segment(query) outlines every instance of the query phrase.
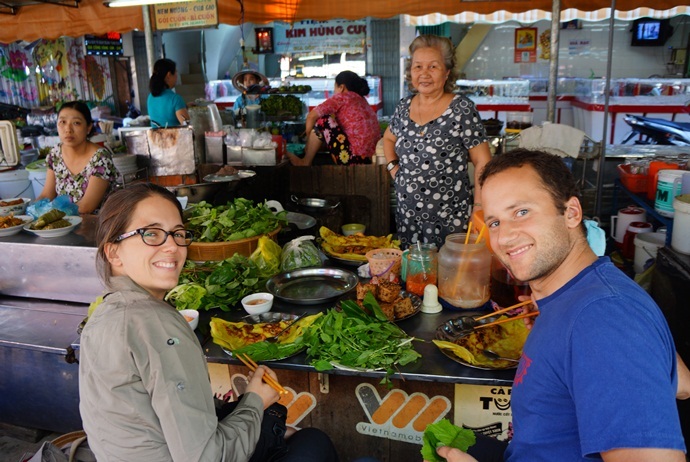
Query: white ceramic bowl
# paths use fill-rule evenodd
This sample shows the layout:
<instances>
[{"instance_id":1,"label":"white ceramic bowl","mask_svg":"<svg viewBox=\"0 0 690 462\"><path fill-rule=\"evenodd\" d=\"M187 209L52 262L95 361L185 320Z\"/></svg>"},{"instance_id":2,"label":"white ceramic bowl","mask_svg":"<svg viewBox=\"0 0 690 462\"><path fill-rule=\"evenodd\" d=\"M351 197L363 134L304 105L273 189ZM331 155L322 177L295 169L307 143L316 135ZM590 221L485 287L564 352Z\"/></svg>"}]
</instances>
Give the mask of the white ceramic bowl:
<instances>
[{"instance_id":1,"label":"white ceramic bowl","mask_svg":"<svg viewBox=\"0 0 690 462\"><path fill-rule=\"evenodd\" d=\"M32 199L26 198L5 198L0 200L0 202L12 202L21 199L23 203L12 205L4 206L0 206L0 216L6 216L12 213L15 215L22 215L26 213L27 206Z\"/></svg>"},{"instance_id":2,"label":"white ceramic bowl","mask_svg":"<svg viewBox=\"0 0 690 462\"><path fill-rule=\"evenodd\" d=\"M346 224L341 227L343 235L348 236L358 233L364 234L366 227L364 224L356 223L349 223L351 224Z\"/></svg>"},{"instance_id":3,"label":"white ceramic bowl","mask_svg":"<svg viewBox=\"0 0 690 462\"><path fill-rule=\"evenodd\" d=\"M255 315L265 313L271 310L274 298L273 294L267 293L255 293L244 297L241 301L242 305L247 313L251 315Z\"/></svg>"},{"instance_id":4,"label":"white ceramic bowl","mask_svg":"<svg viewBox=\"0 0 690 462\"><path fill-rule=\"evenodd\" d=\"M185 317L192 330L194 330L197 328L199 321L199 311L190 309L186 309L184 310L179 310L178 312Z\"/></svg>"},{"instance_id":5,"label":"white ceramic bowl","mask_svg":"<svg viewBox=\"0 0 690 462\"><path fill-rule=\"evenodd\" d=\"M44 230L36 230L30 228L31 223L26 224L23 228L26 231L36 235L42 238L52 238L64 236L70 233L82 222L82 218L79 216L65 216L63 218L71 223L71 225L66 227L54 229Z\"/></svg>"}]
</instances>

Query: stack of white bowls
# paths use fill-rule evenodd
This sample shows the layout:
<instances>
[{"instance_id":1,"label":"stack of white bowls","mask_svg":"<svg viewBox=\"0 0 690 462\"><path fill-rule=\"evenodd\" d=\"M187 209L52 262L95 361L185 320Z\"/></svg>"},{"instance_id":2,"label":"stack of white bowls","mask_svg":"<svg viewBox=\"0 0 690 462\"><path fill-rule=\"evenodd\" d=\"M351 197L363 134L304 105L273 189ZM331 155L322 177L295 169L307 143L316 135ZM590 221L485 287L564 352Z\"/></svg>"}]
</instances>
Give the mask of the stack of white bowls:
<instances>
[{"instance_id":1,"label":"stack of white bowls","mask_svg":"<svg viewBox=\"0 0 690 462\"><path fill-rule=\"evenodd\" d=\"M118 172L117 183L124 184L133 181L136 177L138 168L137 167L137 158L136 154L117 154L113 156L113 161Z\"/></svg>"}]
</instances>

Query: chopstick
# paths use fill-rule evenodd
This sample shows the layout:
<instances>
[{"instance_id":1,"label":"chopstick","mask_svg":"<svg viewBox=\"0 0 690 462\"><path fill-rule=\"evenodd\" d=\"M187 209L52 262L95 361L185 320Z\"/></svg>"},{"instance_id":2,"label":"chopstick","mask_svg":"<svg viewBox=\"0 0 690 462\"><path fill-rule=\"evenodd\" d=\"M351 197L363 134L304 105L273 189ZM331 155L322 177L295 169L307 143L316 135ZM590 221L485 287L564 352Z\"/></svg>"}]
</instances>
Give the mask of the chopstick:
<instances>
[{"instance_id":1,"label":"chopstick","mask_svg":"<svg viewBox=\"0 0 690 462\"><path fill-rule=\"evenodd\" d=\"M475 321L481 320L490 317L508 312L515 309L532 303L532 300L530 299L500 310L495 311L485 315L478 317L475 318Z\"/></svg>"},{"instance_id":2,"label":"chopstick","mask_svg":"<svg viewBox=\"0 0 690 462\"><path fill-rule=\"evenodd\" d=\"M539 311L534 311L528 313L495 321L490 323L482 324L475 326L473 330L479 329L504 323L515 320L536 316L540 314Z\"/></svg>"},{"instance_id":3,"label":"chopstick","mask_svg":"<svg viewBox=\"0 0 690 462\"><path fill-rule=\"evenodd\" d=\"M266 372L262 377L265 382L280 394L287 394L288 392L280 385L278 381L268 374ZM242 354L236 354L235 356L252 371L256 371L258 365L252 358L245 354L243 359Z\"/></svg>"}]
</instances>

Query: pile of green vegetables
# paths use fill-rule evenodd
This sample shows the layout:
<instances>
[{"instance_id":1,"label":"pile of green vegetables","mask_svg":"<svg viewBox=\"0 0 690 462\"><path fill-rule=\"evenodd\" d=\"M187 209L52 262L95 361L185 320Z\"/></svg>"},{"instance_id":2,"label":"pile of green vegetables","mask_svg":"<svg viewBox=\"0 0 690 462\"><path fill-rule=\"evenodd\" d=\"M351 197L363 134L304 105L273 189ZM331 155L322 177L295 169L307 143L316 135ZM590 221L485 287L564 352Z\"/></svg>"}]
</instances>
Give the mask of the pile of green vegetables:
<instances>
[{"instance_id":1,"label":"pile of green vegetables","mask_svg":"<svg viewBox=\"0 0 690 462\"><path fill-rule=\"evenodd\" d=\"M298 117L302 115L303 107L303 103L299 98L292 95L288 95L284 96L280 95L272 95L267 98L260 101L261 111L268 116L272 116L289 115Z\"/></svg>"},{"instance_id":2,"label":"pile of green vegetables","mask_svg":"<svg viewBox=\"0 0 690 462\"><path fill-rule=\"evenodd\" d=\"M263 290L266 280L261 274L256 264L249 259L239 254L235 254L231 258L217 262L207 262L203 265L199 265L191 261L187 261L179 279L179 284L168 292L165 299L173 304L178 310L187 309L203 309L220 308L227 312L246 295Z\"/></svg>"},{"instance_id":3,"label":"pile of green vegetables","mask_svg":"<svg viewBox=\"0 0 690 462\"><path fill-rule=\"evenodd\" d=\"M381 383L391 385L390 377L395 371L395 366L410 364L422 356L411 345L415 338L409 336L396 325L389 322L372 294L368 293L362 302L372 315L366 312L350 299L340 303L341 310L331 309L314 323L304 334L304 342L307 346L307 354L313 367L319 372L334 369L334 362L341 366L371 370L386 369L386 375Z\"/></svg>"},{"instance_id":4,"label":"pile of green vegetables","mask_svg":"<svg viewBox=\"0 0 690 462\"><path fill-rule=\"evenodd\" d=\"M204 201L191 205L186 214L186 228L192 231L196 242L212 242L233 241L252 237L271 232L280 226L287 223L285 219L286 211L275 214L264 204L255 204L249 199L237 198L225 205L215 207Z\"/></svg>"}]
</instances>

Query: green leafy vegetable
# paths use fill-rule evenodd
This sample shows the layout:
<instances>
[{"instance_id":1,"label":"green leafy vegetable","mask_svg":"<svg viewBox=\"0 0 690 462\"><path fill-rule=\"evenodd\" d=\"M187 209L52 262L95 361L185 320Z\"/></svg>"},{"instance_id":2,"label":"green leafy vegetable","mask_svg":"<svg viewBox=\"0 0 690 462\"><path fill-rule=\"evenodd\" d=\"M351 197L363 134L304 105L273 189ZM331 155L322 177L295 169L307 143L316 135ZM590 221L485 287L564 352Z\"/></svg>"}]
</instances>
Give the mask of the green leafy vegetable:
<instances>
[{"instance_id":1,"label":"green leafy vegetable","mask_svg":"<svg viewBox=\"0 0 690 462\"><path fill-rule=\"evenodd\" d=\"M422 356L414 350L412 343L415 338L409 336L396 325L387 321L382 321L366 313L352 299L341 303L342 312L332 308L304 333L304 341L307 345L307 354L311 364L318 371L333 370L333 362L346 367L374 370L386 369L386 376L381 382L390 385L390 377L395 371L396 365L405 365L415 361ZM376 301L372 302L380 310Z\"/></svg>"},{"instance_id":2,"label":"green leafy vegetable","mask_svg":"<svg viewBox=\"0 0 690 462\"><path fill-rule=\"evenodd\" d=\"M316 266L320 266L322 262L318 251L316 247L313 243L314 236L303 236L292 240L285 245L282 252L281 261L281 271L287 272L302 268Z\"/></svg>"},{"instance_id":3,"label":"green leafy vegetable","mask_svg":"<svg viewBox=\"0 0 690 462\"><path fill-rule=\"evenodd\" d=\"M255 205L252 201L242 198L237 198L225 205L215 207L204 201L190 206L187 218L186 227L194 233L196 242L213 242L234 241L272 232L282 224L286 224L285 216L286 212L275 214L264 204Z\"/></svg>"},{"instance_id":4,"label":"green leafy vegetable","mask_svg":"<svg viewBox=\"0 0 690 462\"><path fill-rule=\"evenodd\" d=\"M425 461L434 462L444 462L446 459L440 456L436 452L437 447L447 446L459 449L465 452L476 442L476 437L473 431L456 426L446 419L443 419L438 422L428 425L423 434L423 445L421 451L421 455Z\"/></svg>"},{"instance_id":5,"label":"green leafy vegetable","mask_svg":"<svg viewBox=\"0 0 690 462\"><path fill-rule=\"evenodd\" d=\"M209 309L218 307L225 311L230 311L231 307L237 304L245 295L262 290L267 279L261 277L257 266L247 258L239 254L235 254L231 258L217 262L208 262L202 266L191 261L187 261L180 277L178 286L174 287L166 296L166 300L170 301L178 309L195 306L195 309Z\"/></svg>"},{"instance_id":6,"label":"green leafy vegetable","mask_svg":"<svg viewBox=\"0 0 690 462\"><path fill-rule=\"evenodd\" d=\"M191 309L197 310L201 307L203 298L207 292L204 287L196 283L190 283L177 286L167 293L165 299L172 302L178 310Z\"/></svg>"},{"instance_id":7,"label":"green leafy vegetable","mask_svg":"<svg viewBox=\"0 0 690 462\"><path fill-rule=\"evenodd\" d=\"M294 342L285 344L283 343L257 342L235 350L232 354L246 354L254 360L259 361L273 360L279 358L285 358L293 355L299 352L305 348L302 337L297 337Z\"/></svg>"}]
</instances>

